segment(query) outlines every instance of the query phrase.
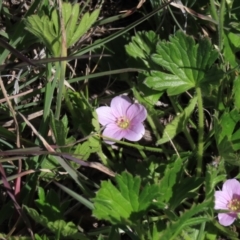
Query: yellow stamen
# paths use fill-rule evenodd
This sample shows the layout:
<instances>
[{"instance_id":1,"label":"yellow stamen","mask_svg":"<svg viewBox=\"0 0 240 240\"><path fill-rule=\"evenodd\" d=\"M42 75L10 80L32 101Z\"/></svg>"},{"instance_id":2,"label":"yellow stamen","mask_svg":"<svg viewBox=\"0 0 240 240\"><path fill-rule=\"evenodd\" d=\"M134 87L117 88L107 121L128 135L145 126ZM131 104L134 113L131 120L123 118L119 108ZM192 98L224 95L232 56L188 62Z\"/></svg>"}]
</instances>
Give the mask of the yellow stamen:
<instances>
[{"instance_id":1,"label":"yellow stamen","mask_svg":"<svg viewBox=\"0 0 240 240\"><path fill-rule=\"evenodd\" d=\"M236 212L240 211L240 199L234 198L236 199L232 199L228 204L229 211L230 210L231 210L235 212Z\"/></svg>"},{"instance_id":2,"label":"yellow stamen","mask_svg":"<svg viewBox=\"0 0 240 240\"><path fill-rule=\"evenodd\" d=\"M127 129L128 128L130 124L129 120L125 117L121 117L119 118L118 118L116 122L118 126L119 127L123 129Z\"/></svg>"}]
</instances>

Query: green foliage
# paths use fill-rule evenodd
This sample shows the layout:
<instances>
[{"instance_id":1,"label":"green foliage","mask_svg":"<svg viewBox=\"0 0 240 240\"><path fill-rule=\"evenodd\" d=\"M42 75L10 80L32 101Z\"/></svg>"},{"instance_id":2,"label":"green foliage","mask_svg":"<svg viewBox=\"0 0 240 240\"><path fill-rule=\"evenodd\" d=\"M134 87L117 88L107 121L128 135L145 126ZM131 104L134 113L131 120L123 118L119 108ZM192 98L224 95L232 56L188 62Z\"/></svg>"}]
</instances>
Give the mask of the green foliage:
<instances>
[{"instance_id":1,"label":"green foliage","mask_svg":"<svg viewBox=\"0 0 240 240\"><path fill-rule=\"evenodd\" d=\"M1 20L0 59L1 68L0 115L0 166L1 174L0 185L0 239L32 239L27 232L30 228L36 240L65 239L127 239L138 240L179 239L214 240L222 238L239 239L238 222L229 227L220 226L216 217L214 192L229 178L240 179L238 171L240 143L240 80L239 76L240 28L239 0L217 1L182 1L183 5L195 11L186 11L181 5L162 8L158 7L167 1L150 0L137 8L143 17L132 23L139 15L129 16L137 10L129 5L132 1L88 1L76 3L43 0L10 4L0 3ZM110 146L102 142L99 135L104 127L100 126L96 113L96 107L108 104L112 97L125 93L135 101L145 106L148 114L147 119L143 124L146 130L143 139L137 142L122 141ZM63 53L78 56L86 55L86 59L71 61L61 64L48 63L50 55L59 56ZM38 65L27 69L24 62L19 69L10 63L24 60L23 55ZM24 207L20 215L21 224L16 224L16 208L14 198ZM39 133L49 145L56 147L55 155L48 154ZM45 51L44 61L36 60L36 55ZM129 10L109 18L115 10ZM111 55L96 58L91 53ZM74 91L63 85L67 82L72 85ZM66 33L66 44L61 40ZM23 114L28 121L22 119L19 113ZM113 33L115 27L123 29ZM104 24L119 20L113 25ZM20 94L14 97L17 88ZM8 45L2 44L5 38ZM5 187L9 182L11 189ZM50 109L56 112L54 117Z\"/></svg>"},{"instance_id":2,"label":"green foliage","mask_svg":"<svg viewBox=\"0 0 240 240\"><path fill-rule=\"evenodd\" d=\"M159 195L159 187L156 185L144 186L140 192L141 179L138 177L134 177L128 173L125 172L120 175L116 176L117 188L109 181L103 181L100 189L97 193L94 199L94 208L93 213L98 219L107 220L114 224L129 224L134 225L136 221L146 213L148 209L152 204L154 199Z\"/></svg>"},{"instance_id":3,"label":"green foliage","mask_svg":"<svg viewBox=\"0 0 240 240\"><path fill-rule=\"evenodd\" d=\"M157 69L157 64L154 63L151 58L151 54L155 53L156 51L156 47L159 40L159 36L155 33L152 31L143 31L141 32L137 32L137 34L136 35L132 37L131 42L125 46L126 51L130 58L128 61L128 63L130 66L138 68L149 71L150 70ZM162 94L162 93L149 88L142 82L146 79L147 72L144 72L139 74L138 79L138 85L137 83L138 90L142 92L144 100L150 104L153 105L158 101Z\"/></svg>"},{"instance_id":4,"label":"green foliage","mask_svg":"<svg viewBox=\"0 0 240 240\"><path fill-rule=\"evenodd\" d=\"M240 120L240 116L239 111L235 109L229 112L227 110L221 117L218 121L215 122L215 138L217 143L219 154L224 160L232 164L239 166L239 156L237 152L240 148L240 131L235 129L237 125Z\"/></svg>"},{"instance_id":5,"label":"green foliage","mask_svg":"<svg viewBox=\"0 0 240 240\"><path fill-rule=\"evenodd\" d=\"M235 80L234 81L233 89L234 97L234 103L236 108L239 109L240 109L240 76L237 76Z\"/></svg>"},{"instance_id":6,"label":"green foliage","mask_svg":"<svg viewBox=\"0 0 240 240\"><path fill-rule=\"evenodd\" d=\"M58 147L60 148L62 152L70 152L71 148L71 146L67 146L72 144L75 142L75 138L73 137L69 137L68 139L69 128L68 123L68 119L66 115L65 114L61 120L59 120L55 119L52 113L50 115L50 126L54 136L54 138Z\"/></svg>"},{"instance_id":7,"label":"green foliage","mask_svg":"<svg viewBox=\"0 0 240 240\"><path fill-rule=\"evenodd\" d=\"M239 62L237 58L236 57L236 51L237 53L240 49L240 45L239 42L240 36L231 32L229 32L224 34L224 55L226 59L232 66L232 67L236 67L236 64Z\"/></svg>"},{"instance_id":8,"label":"green foliage","mask_svg":"<svg viewBox=\"0 0 240 240\"><path fill-rule=\"evenodd\" d=\"M56 192L52 190L48 191L46 195L45 192L43 188L39 187L38 192L39 199L35 200L35 202L41 213L39 214L35 209L24 206L24 208L32 219L37 223L41 224L42 226L47 228L54 234L56 238L54 239L63 239L60 237L65 237L73 239L87 239L83 234L79 233L76 225L72 222L65 222L63 219L63 213L64 209L60 206L59 198ZM37 238L41 239L39 236ZM45 237L42 239L46 239Z\"/></svg>"},{"instance_id":9,"label":"green foliage","mask_svg":"<svg viewBox=\"0 0 240 240\"><path fill-rule=\"evenodd\" d=\"M170 199L173 195L173 186L176 184L182 169L182 164L183 164L181 159L176 159L173 163L168 165L165 171L164 176L161 180L160 185L161 196L160 197L161 201L169 202Z\"/></svg>"},{"instance_id":10,"label":"green foliage","mask_svg":"<svg viewBox=\"0 0 240 240\"><path fill-rule=\"evenodd\" d=\"M157 66L151 59L150 56L152 54L156 51L156 47L159 40L159 36L154 32L152 31L148 31L146 32L139 32L134 36L132 38L130 43L125 46L126 51L130 57L131 56L135 61L134 62L131 58L129 63L135 67L138 67L144 69L151 69Z\"/></svg>"},{"instance_id":11,"label":"green foliage","mask_svg":"<svg viewBox=\"0 0 240 240\"><path fill-rule=\"evenodd\" d=\"M37 37L40 41L44 43L48 49L55 56L60 56L61 53L62 35L59 12L55 8L49 17L47 14L40 17L37 15L32 15L26 19L26 29ZM81 17L81 19L78 25L78 19L80 15L80 7L78 3L73 5L69 3L62 3L62 15L66 34L66 38L67 42L66 43L68 49L70 47L74 44L90 29L97 19L99 15L100 10L98 8L91 13L87 12Z\"/></svg>"},{"instance_id":12,"label":"green foliage","mask_svg":"<svg viewBox=\"0 0 240 240\"><path fill-rule=\"evenodd\" d=\"M182 113L175 117L173 121L166 126L163 132L163 134L162 138L157 141L157 144L162 144L167 142L171 140L179 133L185 129L189 119L195 107L197 102L197 98L195 96L190 102L188 106L184 109Z\"/></svg>"},{"instance_id":13,"label":"green foliage","mask_svg":"<svg viewBox=\"0 0 240 240\"><path fill-rule=\"evenodd\" d=\"M168 72L151 70L151 74L147 77L145 82L147 86L153 89L162 91L166 90L169 95L176 95L184 92L192 88L201 87L206 89L206 85L219 83L222 76L221 72L212 66L218 57L217 51L213 50L211 43L207 38L200 39L198 44L195 43L193 38L186 35L179 30L175 35L171 37L169 42L163 41L157 45L157 53L152 55L152 60Z\"/></svg>"},{"instance_id":14,"label":"green foliage","mask_svg":"<svg viewBox=\"0 0 240 240\"><path fill-rule=\"evenodd\" d=\"M80 144L77 145L74 152L75 155L80 157L82 160L86 160L90 157L91 153L94 153L100 151L101 149L100 141L94 137L89 137L84 143Z\"/></svg>"},{"instance_id":15,"label":"green foliage","mask_svg":"<svg viewBox=\"0 0 240 240\"><path fill-rule=\"evenodd\" d=\"M206 201L202 203L194 206L192 206L192 208L183 213L179 220L172 224L161 234L160 238L164 240L176 239L176 238L181 231L186 228L191 226L198 225L202 223L206 222L210 219L206 216L200 217L192 217L205 211L211 202L210 201Z\"/></svg>"}]
</instances>

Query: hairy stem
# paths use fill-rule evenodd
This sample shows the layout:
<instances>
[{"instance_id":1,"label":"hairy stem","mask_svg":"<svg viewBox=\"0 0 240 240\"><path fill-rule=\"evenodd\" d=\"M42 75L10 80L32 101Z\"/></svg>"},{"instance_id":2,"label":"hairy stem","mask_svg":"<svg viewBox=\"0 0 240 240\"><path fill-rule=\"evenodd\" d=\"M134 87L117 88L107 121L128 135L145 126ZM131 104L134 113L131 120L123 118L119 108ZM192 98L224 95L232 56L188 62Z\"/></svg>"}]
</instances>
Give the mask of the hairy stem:
<instances>
[{"instance_id":1,"label":"hairy stem","mask_svg":"<svg viewBox=\"0 0 240 240\"><path fill-rule=\"evenodd\" d=\"M198 140L197 157L197 167L196 172L197 170L197 176L200 176L202 172L202 168L203 150L203 146L204 128L204 113L202 97L201 89L199 87L196 89L198 100Z\"/></svg>"}]
</instances>

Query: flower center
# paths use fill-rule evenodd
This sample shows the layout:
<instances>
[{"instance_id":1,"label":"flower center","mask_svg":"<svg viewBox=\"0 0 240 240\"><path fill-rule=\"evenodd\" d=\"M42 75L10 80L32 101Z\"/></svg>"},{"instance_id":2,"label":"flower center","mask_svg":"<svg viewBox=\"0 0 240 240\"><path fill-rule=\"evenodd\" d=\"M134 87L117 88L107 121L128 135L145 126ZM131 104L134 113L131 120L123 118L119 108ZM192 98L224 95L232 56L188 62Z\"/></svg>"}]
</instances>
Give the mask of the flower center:
<instances>
[{"instance_id":1,"label":"flower center","mask_svg":"<svg viewBox=\"0 0 240 240\"><path fill-rule=\"evenodd\" d=\"M229 211L230 210L231 210L235 212L236 212L240 211L240 199L235 198L231 200L228 204Z\"/></svg>"},{"instance_id":2,"label":"flower center","mask_svg":"<svg viewBox=\"0 0 240 240\"><path fill-rule=\"evenodd\" d=\"M125 117L121 117L116 120L117 126L123 129L127 129L128 128L130 124L129 120Z\"/></svg>"}]
</instances>

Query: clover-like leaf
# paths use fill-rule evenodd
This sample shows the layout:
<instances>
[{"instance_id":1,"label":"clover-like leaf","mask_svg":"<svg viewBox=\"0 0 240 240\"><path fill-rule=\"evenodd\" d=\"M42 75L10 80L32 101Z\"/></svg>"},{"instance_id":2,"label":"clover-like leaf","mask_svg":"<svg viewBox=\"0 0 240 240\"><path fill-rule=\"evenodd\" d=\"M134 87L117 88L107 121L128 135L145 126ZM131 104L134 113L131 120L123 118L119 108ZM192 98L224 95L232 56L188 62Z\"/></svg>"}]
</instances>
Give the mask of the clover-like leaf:
<instances>
[{"instance_id":1,"label":"clover-like leaf","mask_svg":"<svg viewBox=\"0 0 240 240\"><path fill-rule=\"evenodd\" d=\"M138 177L134 177L128 173L125 172L120 175L116 176L117 188L109 181L102 181L101 188L98 192L94 200L94 207L93 214L99 219L107 220L114 224L134 224L134 221L140 217L145 213L153 202L154 199L159 196L159 190L157 185L145 186L141 192L140 191L141 179Z\"/></svg>"},{"instance_id":2,"label":"clover-like leaf","mask_svg":"<svg viewBox=\"0 0 240 240\"><path fill-rule=\"evenodd\" d=\"M210 42L207 38L200 39L198 44L195 43L193 38L186 35L182 32L178 31L175 36L171 37L169 42L163 41L157 45L157 53L152 55L152 60L166 70L163 71L152 71L145 81L145 84L152 89L161 90L167 90L168 95L176 95L195 87L200 87L205 84L216 84L216 78L219 82L222 72L217 71L214 79L212 74L208 74L208 72L214 63L218 56L217 50L214 50Z\"/></svg>"}]
</instances>

